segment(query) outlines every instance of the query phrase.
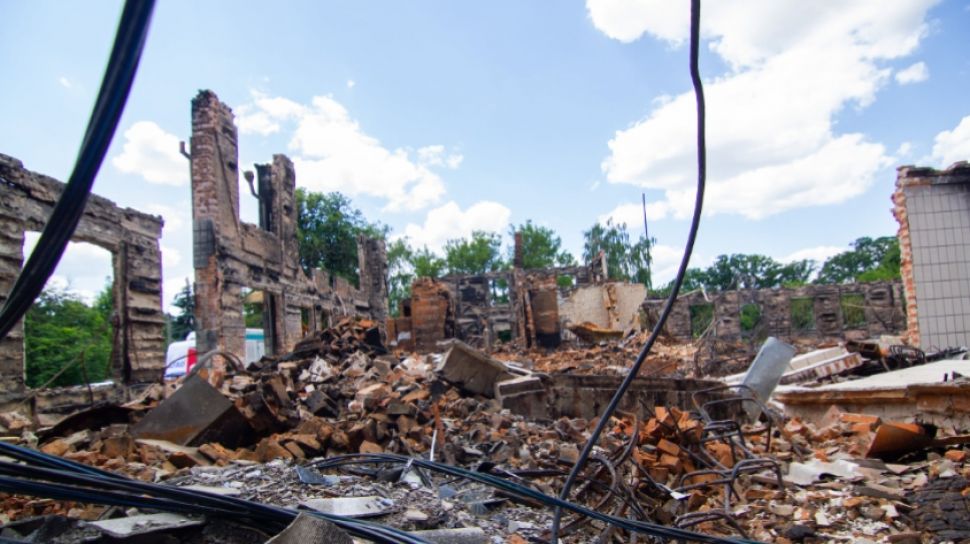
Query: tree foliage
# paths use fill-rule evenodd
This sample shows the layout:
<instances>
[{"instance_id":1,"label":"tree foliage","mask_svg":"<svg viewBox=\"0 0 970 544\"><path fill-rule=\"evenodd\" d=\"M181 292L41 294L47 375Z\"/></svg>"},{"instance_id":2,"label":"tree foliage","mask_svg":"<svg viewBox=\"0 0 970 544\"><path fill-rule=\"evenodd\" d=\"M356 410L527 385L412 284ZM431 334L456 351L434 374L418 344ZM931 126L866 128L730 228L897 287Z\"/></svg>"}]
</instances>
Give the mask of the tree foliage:
<instances>
[{"instance_id":1,"label":"tree foliage","mask_svg":"<svg viewBox=\"0 0 970 544\"><path fill-rule=\"evenodd\" d=\"M62 386L83 384L85 371L89 382L102 381L109 377L112 342L111 314L113 310L112 286L110 282L89 307L77 294L64 290L50 288L43 291L24 318L25 370L25 379L28 386L33 387L43 386L67 365L77 362L52 382L49 386ZM83 355L84 372L79 364Z\"/></svg>"},{"instance_id":2,"label":"tree foliage","mask_svg":"<svg viewBox=\"0 0 970 544\"><path fill-rule=\"evenodd\" d=\"M410 247L404 237L390 243L387 247L388 273L388 295L390 316L400 316L400 304L402 300L410 297L412 283L415 277L412 261L414 257L414 252Z\"/></svg>"},{"instance_id":3,"label":"tree foliage","mask_svg":"<svg viewBox=\"0 0 970 544\"><path fill-rule=\"evenodd\" d=\"M426 277L431 278L438 278L442 276L446 269L446 261L425 247L420 250L413 251L411 263L413 267L415 277L418 278Z\"/></svg>"},{"instance_id":4,"label":"tree foliage","mask_svg":"<svg viewBox=\"0 0 970 544\"><path fill-rule=\"evenodd\" d=\"M561 248L561 239L552 229L534 224L530 219L518 226L510 225L509 233L513 240L517 232L521 235L523 263L523 269L539 269L560 266L571 266L575 264L575 259L570 253ZM515 247L513 243L510 248L508 260L511 262L514 258Z\"/></svg>"},{"instance_id":5,"label":"tree foliage","mask_svg":"<svg viewBox=\"0 0 970 544\"><path fill-rule=\"evenodd\" d=\"M380 224L368 222L360 211L352 206L350 199L339 193L315 193L298 187L295 194L298 210L298 220L297 231L301 264L308 275L313 268L322 268L334 276L344 277L359 286L357 243L358 235L362 234L374 238L384 238L389 230Z\"/></svg>"},{"instance_id":6,"label":"tree foliage","mask_svg":"<svg viewBox=\"0 0 970 544\"><path fill-rule=\"evenodd\" d=\"M836 255L825 261L820 270L816 282L823 284L830 284L872 281L888 281L900 278L900 252L898 240L895 236L886 236L878 238L862 237L851 243L853 249Z\"/></svg>"},{"instance_id":7,"label":"tree foliage","mask_svg":"<svg viewBox=\"0 0 970 544\"><path fill-rule=\"evenodd\" d=\"M505 266L500 253L501 243L501 238L499 234L480 231L473 231L471 238L453 239L445 243L445 264L449 274L481 274L500 269Z\"/></svg>"},{"instance_id":8,"label":"tree foliage","mask_svg":"<svg viewBox=\"0 0 970 544\"><path fill-rule=\"evenodd\" d=\"M584 240L584 249L583 258L588 263L598 258L601 251L605 254L607 265L607 274L610 279L642 283L650 288L651 284L650 265L650 248L653 242L642 235L636 243L631 243L629 234L624 223L614 224L610 218L605 225L597 222L588 230L583 232Z\"/></svg>"},{"instance_id":9,"label":"tree foliage","mask_svg":"<svg viewBox=\"0 0 970 544\"><path fill-rule=\"evenodd\" d=\"M702 287L711 291L722 291L738 289L755 289L803 285L808 282L816 264L810 260L801 260L783 264L767 256L755 254L732 254L718 256L714 263L706 269L691 268L686 271L682 292L691 291ZM668 293L672 284L663 289Z\"/></svg>"},{"instance_id":10,"label":"tree foliage","mask_svg":"<svg viewBox=\"0 0 970 544\"><path fill-rule=\"evenodd\" d=\"M185 286L174 296L172 304L179 309L177 314L169 317L169 337L177 341L184 340L187 335L195 329L195 320L194 316L195 306L195 300L190 282L186 279Z\"/></svg>"}]
</instances>

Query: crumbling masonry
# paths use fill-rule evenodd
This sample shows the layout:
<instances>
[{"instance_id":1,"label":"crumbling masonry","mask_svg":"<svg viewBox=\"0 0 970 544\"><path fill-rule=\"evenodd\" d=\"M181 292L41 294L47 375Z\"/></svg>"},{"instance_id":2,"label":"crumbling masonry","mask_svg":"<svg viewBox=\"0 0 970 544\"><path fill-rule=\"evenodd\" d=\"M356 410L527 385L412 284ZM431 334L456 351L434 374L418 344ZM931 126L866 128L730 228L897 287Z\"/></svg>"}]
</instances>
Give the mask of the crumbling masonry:
<instances>
[{"instance_id":1,"label":"crumbling masonry","mask_svg":"<svg viewBox=\"0 0 970 544\"><path fill-rule=\"evenodd\" d=\"M935 347L970 346L970 163L959 162L942 171L910 166L899 167L897 174L896 190L893 196L894 214L899 224L898 238L900 243L902 276L905 288L907 325L910 343L925 349Z\"/></svg>"},{"instance_id":2,"label":"crumbling masonry","mask_svg":"<svg viewBox=\"0 0 970 544\"><path fill-rule=\"evenodd\" d=\"M108 250L113 258L113 297L115 302L114 335L111 359L114 376L128 384L153 382L161 378L164 367L164 318L161 306L161 255L159 243L163 223L161 218L127 208L122 208L102 197L91 195L72 240L86 242ZM25 169L19 160L0 154L0 304L4 301L23 265L24 231L42 231L65 184L47 176ZM24 349L23 327L21 322L0 343L0 403L24 394Z\"/></svg>"},{"instance_id":3,"label":"crumbling masonry","mask_svg":"<svg viewBox=\"0 0 970 544\"><path fill-rule=\"evenodd\" d=\"M388 339L397 347L427 352L436 350L439 341L455 338L477 347L490 349L499 342L510 341L524 348L536 346L555 347L567 333L564 325L592 322L601 327L625 329L632 325L629 316L634 315L645 294L644 287L630 284L604 283L598 262L596 266L577 266L530 270L516 266L512 269L473 275L451 275L440 279L420 278L413 283L411 299L403 301L400 317L388 320ZM634 290L632 297L617 297L616 290L626 291ZM568 283L569 287L560 287L559 280Z\"/></svg>"},{"instance_id":4,"label":"crumbling masonry","mask_svg":"<svg viewBox=\"0 0 970 544\"><path fill-rule=\"evenodd\" d=\"M697 291L679 297L665 326L666 334L686 342L702 335L711 335L720 339L763 338L771 335L791 342L801 339L862 339L887 334L896 334L905 329L901 284L894 282L875 282L843 285L809 285L793 288L742 290L707 294ZM647 300L644 305L648 321L658 314L665 300ZM742 312L748 312L749 319L742 323Z\"/></svg>"},{"instance_id":5,"label":"crumbling masonry","mask_svg":"<svg viewBox=\"0 0 970 544\"><path fill-rule=\"evenodd\" d=\"M243 300L245 288L262 291L263 315L267 354L288 352L309 331L326 328L335 317L363 315L382 323L386 318L386 255L383 240L358 239L360 289L342 278L329 276L324 270L314 270L309 278L300 265L297 231L297 207L295 199L295 175L293 163L284 155L274 155L272 164L256 165L260 216L259 226L242 222L239 217L239 174L237 132L232 111L212 91L201 91L192 102L191 170L193 211L193 245L195 276L197 347L200 354L215 349L227 351L241 358L245 355L245 331Z\"/></svg>"}]
</instances>

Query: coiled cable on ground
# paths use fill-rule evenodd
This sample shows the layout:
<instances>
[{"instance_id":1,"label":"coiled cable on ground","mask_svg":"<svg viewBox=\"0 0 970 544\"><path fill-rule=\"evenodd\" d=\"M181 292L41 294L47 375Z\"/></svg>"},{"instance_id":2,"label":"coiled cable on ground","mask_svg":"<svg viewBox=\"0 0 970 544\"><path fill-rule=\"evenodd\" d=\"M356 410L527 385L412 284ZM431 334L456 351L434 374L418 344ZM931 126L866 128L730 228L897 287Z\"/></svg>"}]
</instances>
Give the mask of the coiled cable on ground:
<instances>
[{"instance_id":1,"label":"coiled cable on ground","mask_svg":"<svg viewBox=\"0 0 970 544\"><path fill-rule=\"evenodd\" d=\"M319 469L328 469L351 465L366 464L405 464L454 477L475 481L516 496L552 507L564 509L631 532L648 535L666 540L677 540L722 544L756 544L755 541L709 535L675 527L670 527L654 523L613 516L546 494L529 487L483 472L473 471L459 467L396 454L355 454L332 457L308 463L307 466Z\"/></svg>"}]
</instances>

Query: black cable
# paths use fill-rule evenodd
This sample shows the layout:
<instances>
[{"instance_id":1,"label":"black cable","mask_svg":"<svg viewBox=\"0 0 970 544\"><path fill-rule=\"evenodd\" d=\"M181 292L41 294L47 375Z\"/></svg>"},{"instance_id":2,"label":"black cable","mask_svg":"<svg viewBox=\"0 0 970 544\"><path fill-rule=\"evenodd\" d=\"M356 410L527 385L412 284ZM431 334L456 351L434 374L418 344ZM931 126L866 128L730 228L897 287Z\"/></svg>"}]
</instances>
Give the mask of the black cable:
<instances>
[{"instance_id":1,"label":"black cable","mask_svg":"<svg viewBox=\"0 0 970 544\"><path fill-rule=\"evenodd\" d=\"M20 320L40 293L56 267L82 216L95 178L115 132L129 94L144 46L154 5L154 0L128 0L124 7L113 46L99 92L71 176L55 206L39 240L12 288L0 314L0 339L4 338Z\"/></svg>"},{"instance_id":2,"label":"black cable","mask_svg":"<svg viewBox=\"0 0 970 544\"><path fill-rule=\"evenodd\" d=\"M28 463L24 465L0 461L0 491L88 503L101 504L174 512L182 514L206 514L239 521L246 520L251 525L264 527L269 523L281 530L300 513L291 509L207 493L200 491L139 481L39 452L0 442L0 452ZM312 511L305 513L328 521L352 534L385 544L428 544L423 538L401 530L365 521Z\"/></svg>"},{"instance_id":3,"label":"black cable","mask_svg":"<svg viewBox=\"0 0 970 544\"><path fill-rule=\"evenodd\" d=\"M311 463L306 465L319 468L334 468L345 465L364 464L410 463L414 466L432 471L478 482L501 490L507 493L552 507L562 508L623 529L632 532L645 534L669 540L677 539L700 542L723 544L757 544L753 541L702 534L684 529L609 515L541 492L488 473L468 470L463 468L395 454L354 454L332 457Z\"/></svg>"},{"instance_id":4,"label":"black cable","mask_svg":"<svg viewBox=\"0 0 970 544\"><path fill-rule=\"evenodd\" d=\"M690 72L696 100L697 122L697 186L692 221L685 249L673 287L659 318L633 365L612 398L570 472L559 495L559 500L566 501L579 473L583 468L602 432L605 428L623 396L637 376L642 365L663 328L676 300L682 285L694 246L701 216L705 186L706 172L705 111L703 87L699 71L700 0L691 0L690 31ZM551 544L557 544L563 509L556 507L554 514L551 532Z\"/></svg>"}]
</instances>

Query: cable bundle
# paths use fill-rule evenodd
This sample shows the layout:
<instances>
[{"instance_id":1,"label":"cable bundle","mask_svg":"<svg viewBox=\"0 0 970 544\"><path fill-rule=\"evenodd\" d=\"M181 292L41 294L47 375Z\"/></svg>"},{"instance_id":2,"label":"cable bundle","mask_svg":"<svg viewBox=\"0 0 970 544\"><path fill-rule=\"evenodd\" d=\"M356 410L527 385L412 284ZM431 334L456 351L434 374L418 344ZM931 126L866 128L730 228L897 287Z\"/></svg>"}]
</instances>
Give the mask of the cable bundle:
<instances>
[{"instance_id":1,"label":"cable bundle","mask_svg":"<svg viewBox=\"0 0 970 544\"><path fill-rule=\"evenodd\" d=\"M423 538L397 529L365 521L313 511L301 511L188 489L138 481L68 460L6 443L0 442L0 454L16 459L24 463L0 462L0 491L13 494L34 496L52 499L168 512L187 515L204 515L226 519L272 532L279 532L288 525L302 512L328 521L352 535L383 544L428 544Z\"/></svg>"}]
</instances>

